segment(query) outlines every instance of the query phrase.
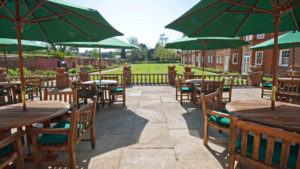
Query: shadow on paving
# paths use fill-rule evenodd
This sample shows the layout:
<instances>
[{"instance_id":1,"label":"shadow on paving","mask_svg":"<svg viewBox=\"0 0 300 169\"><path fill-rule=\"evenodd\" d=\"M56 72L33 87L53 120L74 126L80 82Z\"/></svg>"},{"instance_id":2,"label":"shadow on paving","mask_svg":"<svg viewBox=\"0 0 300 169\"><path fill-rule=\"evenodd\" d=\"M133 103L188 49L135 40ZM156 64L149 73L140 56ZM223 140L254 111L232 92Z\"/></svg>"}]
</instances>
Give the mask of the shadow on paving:
<instances>
[{"instance_id":1,"label":"shadow on paving","mask_svg":"<svg viewBox=\"0 0 300 169\"><path fill-rule=\"evenodd\" d=\"M90 168L109 168L113 165L116 165L116 169L118 167L120 159L120 155L123 147L126 147L137 143L139 138L139 137L134 138L128 136L133 133L138 136L143 130L148 121L148 120L143 118L139 116L131 110L121 104L115 104L110 107L108 107L96 112L95 119L95 126L96 148L91 150L91 143L86 141L82 141L75 147L76 151L76 156L77 168L85 169ZM57 157L54 161L61 162L68 162L68 152L59 152L55 152ZM133 128L134 121L142 121L145 123L139 123L139 126ZM27 168L33 168L35 167L33 163L28 163ZM66 168L64 167L50 167L57 169ZM86 137L89 138L89 135Z\"/></svg>"}]
</instances>

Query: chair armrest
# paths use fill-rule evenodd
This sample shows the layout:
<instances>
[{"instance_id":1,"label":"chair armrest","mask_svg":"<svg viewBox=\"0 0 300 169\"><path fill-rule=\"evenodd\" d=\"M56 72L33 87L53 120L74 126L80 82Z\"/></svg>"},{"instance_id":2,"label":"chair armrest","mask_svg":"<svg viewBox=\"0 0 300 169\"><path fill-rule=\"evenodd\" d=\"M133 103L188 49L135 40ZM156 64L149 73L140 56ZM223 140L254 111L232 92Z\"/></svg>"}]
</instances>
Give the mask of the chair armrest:
<instances>
[{"instance_id":1,"label":"chair armrest","mask_svg":"<svg viewBox=\"0 0 300 169\"><path fill-rule=\"evenodd\" d=\"M211 110L208 109L207 112L207 114L212 115L216 115L220 117L229 118L230 118L230 115L228 114L222 113L217 111Z\"/></svg>"},{"instance_id":2,"label":"chair armrest","mask_svg":"<svg viewBox=\"0 0 300 169\"><path fill-rule=\"evenodd\" d=\"M41 128L32 127L28 128L29 135L30 134L35 134L33 135L40 134L68 134L70 129L68 128Z\"/></svg>"},{"instance_id":3,"label":"chair armrest","mask_svg":"<svg viewBox=\"0 0 300 169\"><path fill-rule=\"evenodd\" d=\"M16 133L12 134L12 135L7 137L0 141L0 148L2 148L12 143L17 139L21 138L24 134L26 132L22 131L17 131Z\"/></svg>"}]
</instances>

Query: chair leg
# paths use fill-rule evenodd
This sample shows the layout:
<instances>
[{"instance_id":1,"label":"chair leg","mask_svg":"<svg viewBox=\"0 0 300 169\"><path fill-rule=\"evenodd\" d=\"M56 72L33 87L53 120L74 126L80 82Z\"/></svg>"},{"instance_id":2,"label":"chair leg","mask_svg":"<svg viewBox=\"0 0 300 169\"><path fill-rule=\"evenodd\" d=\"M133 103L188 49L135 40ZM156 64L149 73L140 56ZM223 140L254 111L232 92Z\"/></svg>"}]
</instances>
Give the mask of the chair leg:
<instances>
[{"instance_id":1,"label":"chair leg","mask_svg":"<svg viewBox=\"0 0 300 169\"><path fill-rule=\"evenodd\" d=\"M92 149L95 149L95 135L94 126L92 126L91 129L90 133L91 145Z\"/></svg>"},{"instance_id":2,"label":"chair leg","mask_svg":"<svg viewBox=\"0 0 300 169\"><path fill-rule=\"evenodd\" d=\"M263 89L263 87L261 93L261 98L263 98L263 91L264 93Z\"/></svg>"},{"instance_id":3,"label":"chair leg","mask_svg":"<svg viewBox=\"0 0 300 169\"><path fill-rule=\"evenodd\" d=\"M183 100L182 96L183 97L181 92L180 95L180 102L182 105L182 98Z\"/></svg>"},{"instance_id":4,"label":"chair leg","mask_svg":"<svg viewBox=\"0 0 300 169\"><path fill-rule=\"evenodd\" d=\"M230 91L229 94L229 102L231 102L232 91Z\"/></svg>"},{"instance_id":5,"label":"chair leg","mask_svg":"<svg viewBox=\"0 0 300 169\"><path fill-rule=\"evenodd\" d=\"M25 168L24 159L23 150L22 143L21 139L18 139L16 142L17 151L18 157L18 167L19 169L23 169Z\"/></svg>"},{"instance_id":6,"label":"chair leg","mask_svg":"<svg viewBox=\"0 0 300 169\"><path fill-rule=\"evenodd\" d=\"M42 154L40 150L38 148L37 144L36 137L32 137L32 145L34 153L34 160L36 167L36 169L40 169L41 168Z\"/></svg>"},{"instance_id":7,"label":"chair leg","mask_svg":"<svg viewBox=\"0 0 300 169\"><path fill-rule=\"evenodd\" d=\"M208 118L205 114L204 119L204 125L203 140L203 145L206 146L207 146L208 138L208 119L206 118Z\"/></svg>"},{"instance_id":8,"label":"chair leg","mask_svg":"<svg viewBox=\"0 0 300 169\"><path fill-rule=\"evenodd\" d=\"M123 107L125 105L126 101L126 94L124 92L123 97Z\"/></svg>"},{"instance_id":9,"label":"chair leg","mask_svg":"<svg viewBox=\"0 0 300 169\"><path fill-rule=\"evenodd\" d=\"M176 100L178 100L178 92L176 88Z\"/></svg>"},{"instance_id":10,"label":"chair leg","mask_svg":"<svg viewBox=\"0 0 300 169\"><path fill-rule=\"evenodd\" d=\"M68 151L69 155L69 165L71 169L76 169L76 157L74 144L73 146L69 148L69 153Z\"/></svg>"}]
</instances>

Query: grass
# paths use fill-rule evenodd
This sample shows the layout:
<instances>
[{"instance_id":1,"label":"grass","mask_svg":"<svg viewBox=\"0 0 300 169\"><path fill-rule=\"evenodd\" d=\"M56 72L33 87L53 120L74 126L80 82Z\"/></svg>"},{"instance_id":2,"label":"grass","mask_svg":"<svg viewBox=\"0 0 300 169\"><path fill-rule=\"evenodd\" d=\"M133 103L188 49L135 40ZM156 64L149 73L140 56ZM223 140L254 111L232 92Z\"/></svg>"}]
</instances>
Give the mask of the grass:
<instances>
[{"instance_id":1,"label":"grass","mask_svg":"<svg viewBox=\"0 0 300 169\"><path fill-rule=\"evenodd\" d=\"M176 70L178 74L183 74L184 70L183 66L181 66L177 64L135 64L137 65L133 65L131 69L132 70L132 74L136 74L153 73L168 73L168 65L176 65ZM123 69L119 69L117 70L111 71L104 74L122 74ZM195 75L202 75L202 71L197 69L192 69L193 72L195 72ZM204 72L205 75L214 75L214 73L208 72Z\"/></svg>"}]
</instances>

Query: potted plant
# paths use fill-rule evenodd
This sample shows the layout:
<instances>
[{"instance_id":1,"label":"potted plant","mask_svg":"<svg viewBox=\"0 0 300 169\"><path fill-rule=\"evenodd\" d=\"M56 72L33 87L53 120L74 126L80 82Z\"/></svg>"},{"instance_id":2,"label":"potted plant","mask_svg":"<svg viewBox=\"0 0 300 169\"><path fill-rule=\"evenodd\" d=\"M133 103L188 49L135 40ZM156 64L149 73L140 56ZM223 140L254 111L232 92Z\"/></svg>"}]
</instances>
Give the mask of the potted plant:
<instances>
[{"instance_id":1,"label":"potted plant","mask_svg":"<svg viewBox=\"0 0 300 169\"><path fill-rule=\"evenodd\" d=\"M192 67L186 66L184 68L185 72L191 72Z\"/></svg>"}]
</instances>

